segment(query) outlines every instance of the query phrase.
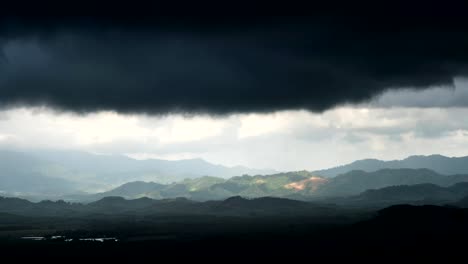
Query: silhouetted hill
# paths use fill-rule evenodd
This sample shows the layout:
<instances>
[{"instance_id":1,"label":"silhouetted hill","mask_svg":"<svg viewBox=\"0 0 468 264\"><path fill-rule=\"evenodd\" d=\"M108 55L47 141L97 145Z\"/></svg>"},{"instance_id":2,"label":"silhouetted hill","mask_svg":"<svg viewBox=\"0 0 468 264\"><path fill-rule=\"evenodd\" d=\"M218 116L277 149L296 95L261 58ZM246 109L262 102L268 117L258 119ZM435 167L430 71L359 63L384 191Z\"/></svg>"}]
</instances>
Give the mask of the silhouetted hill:
<instances>
[{"instance_id":1,"label":"silhouetted hill","mask_svg":"<svg viewBox=\"0 0 468 264\"><path fill-rule=\"evenodd\" d=\"M401 160L384 161L375 159L371 159L359 160L346 165L336 167L322 170L314 171L317 175L328 177L333 177L355 170L360 170L368 172L372 172L383 169L403 169L401 168L417 169L424 168L432 170L440 174L450 175L455 174L468 174L468 157L447 157L440 155L431 155L427 156L411 156L405 159Z\"/></svg>"},{"instance_id":2,"label":"silhouetted hill","mask_svg":"<svg viewBox=\"0 0 468 264\"><path fill-rule=\"evenodd\" d=\"M85 212L90 213L108 214L129 213L136 213L140 211L150 207L156 203L156 201L148 198L142 198L130 200L125 199L121 197L106 197L94 202L88 204L83 208Z\"/></svg>"},{"instance_id":3,"label":"silhouetted hill","mask_svg":"<svg viewBox=\"0 0 468 264\"><path fill-rule=\"evenodd\" d=\"M33 261L39 256L61 261L67 257L86 262L92 260L120 262L134 262L135 256L174 260L179 254L191 261L202 252L207 252L208 258L201 254L201 258L218 262L227 257L241 261L245 259L263 260L300 261L307 259L336 262L356 261L365 263L385 260L400 263L402 259L417 263L431 263L435 260L450 263L462 262L466 259L465 248L468 241L468 210L453 207L397 205L377 211L345 210L318 207L314 204L275 198L247 199L239 197L233 197L224 201L198 203L180 199L154 201L154 205L135 212L122 210L99 213L88 212L70 217L24 217L0 212L0 241L3 256L30 256ZM108 203L123 208L122 203L133 202L111 197L97 203L106 207ZM23 236L42 236L45 240L37 241L22 239ZM97 242L92 238L113 238L109 241ZM174 212L169 208L178 208Z\"/></svg>"},{"instance_id":4,"label":"silhouetted hill","mask_svg":"<svg viewBox=\"0 0 468 264\"><path fill-rule=\"evenodd\" d=\"M457 201L451 204L454 206L460 207L463 208L468 208L468 194L465 195L465 196L461 198Z\"/></svg>"},{"instance_id":5,"label":"silhouetted hill","mask_svg":"<svg viewBox=\"0 0 468 264\"><path fill-rule=\"evenodd\" d=\"M240 196L235 196L227 199L219 203L218 208L229 209L229 210L244 209L270 210L281 210L286 209L295 210L307 208L310 204L306 202L299 201L273 197L264 197L252 199L247 199Z\"/></svg>"},{"instance_id":6,"label":"silhouetted hill","mask_svg":"<svg viewBox=\"0 0 468 264\"><path fill-rule=\"evenodd\" d=\"M408 185L392 186L379 189L374 189L368 190L354 197L348 199L347 203L357 203L363 206L373 204L384 204L389 205L407 203L430 204L445 204L452 203L468 195L468 182L463 182L447 187L443 187L433 184L424 184Z\"/></svg>"},{"instance_id":7,"label":"silhouetted hill","mask_svg":"<svg viewBox=\"0 0 468 264\"><path fill-rule=\"evenodd\" d=\"M17 198L12 198L0 197L0 211L2 212L6 212L17 209L18 208L28 208L28 207L33 205L33 203L28 201L28 200Z\"/></svg>"},{"instance_id":8,"label":"silhouetted hill","mask_svg":"<svg viewBox=\"0 0 468 264\"><path fill-rule=\"evenodd\" d=\"M135 181L137 182L129 182L107 192L100 193L93 195L93 199L98 199L103 197L116 196L135 199L136 198L147 196L148 193L160 190L167 186L162 184L151 182Z\"/></svg>"},{"instance_id":9,"label":"silhouetted hill","mask_svg":"<svg viewBox=\"0 0 468 264\"><path fill-rule=\"evenodd\" d=\"M63 217L96 215L117 215L121 214L137 216L140 215L226 215L249 216L253 214L258 215L276 215L285 213L298 215L307 214L317 214L326 212L325 207L310 203L280 198L267 197L251 199L247 199L238 196L229 198L225 200L217 201L197 202L182 198L156 200L148 198L143 198L128 200L121 197L106 197L94 202L87 204L68 203L63 201L51 202L53 201L44 201L37 203L30 202L19 198L0 198L0 213L6 213L27 216L58 216Z\"/></svg>"},{"instance_id":10,"label":"silhouetted hill","mask_svg":"<svg viewBox=\"0 0 468 264\"><path fill-rule=\"evenodd\" d=\"M31 202L27 200L18 198L8 198L0 197L0 212L20 215L31 216L70 216L74 215L83 209L83 205L79 204L74 204L62 201L63 200L55 201L49 201L47 200L36 203Z\"/></svg>"},{"instance_id":11,"label":"silhouetted hill","mask_svg":"<svg viewBox=\"0 0 468 264\"><path fill-rule=\"evenodd\" d=\"M378 212L376 217L369 221L364 223L367 227L365 228L376 229L387 236L393 233L392 237L403 232L419 233L426 232L439 232L443 233L450 232L457 232L464 233L468 232L468 210L445 206L425 205L421 206L405 205L395 205L383 209Z\"/></svg>"}]
</instances>

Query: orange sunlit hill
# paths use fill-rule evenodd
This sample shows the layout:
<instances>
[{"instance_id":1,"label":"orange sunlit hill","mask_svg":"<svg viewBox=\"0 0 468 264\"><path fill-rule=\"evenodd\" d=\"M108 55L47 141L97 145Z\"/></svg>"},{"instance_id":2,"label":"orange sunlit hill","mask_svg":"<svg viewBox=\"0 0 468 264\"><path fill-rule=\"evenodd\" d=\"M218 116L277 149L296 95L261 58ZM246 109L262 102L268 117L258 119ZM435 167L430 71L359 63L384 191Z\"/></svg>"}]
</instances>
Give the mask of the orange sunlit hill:
<instances>
[{"instance_id":1,"label":"orange sunlit hill","mask_svg":"<svg viewBox=\"0 0 468 264\"><path fill-rule=\"evenodd\" d=\"M311 191L315 191L319 186L327 182L327 179L320 177L315 176L307 179L296 182L290 183L284 186L288 189L293 189L299 191L301 191L307 188Z\"/></svg>"}]
</instances>

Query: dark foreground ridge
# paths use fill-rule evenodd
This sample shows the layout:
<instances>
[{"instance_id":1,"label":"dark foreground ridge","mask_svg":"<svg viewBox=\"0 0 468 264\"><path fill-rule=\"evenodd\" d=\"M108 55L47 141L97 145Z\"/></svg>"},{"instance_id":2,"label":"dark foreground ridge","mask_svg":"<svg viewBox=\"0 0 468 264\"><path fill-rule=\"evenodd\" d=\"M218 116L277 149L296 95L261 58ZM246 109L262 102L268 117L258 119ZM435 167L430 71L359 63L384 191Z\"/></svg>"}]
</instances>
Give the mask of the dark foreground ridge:
<instances>
[{"instance_id":1,"label":"dark foreground ridge","mask_svg":"<svg viewBox=\"0 0 468 264\"><path fill-rule=\"evenodd\" d=\"M48 202L32 203L25 200L9 198L0 199L0 245L3 257L7 258L58 261L72 257L74 261L106 261L134 263L146 259L152 259L156 262L167 259L173 261L184 259L218 263L225 260L267 260L271 258L290 261L303 259L328 261L358 259L362 261L422 261L442 258L446 261L465 256L463 252L468 239L468 209L451 206L433 206L396 205L377 211L367 208L344 209L338 206L304 202L270 197L251 199L234 197L221 201L195 202L185 199L153 200L147 198L128 200L118 197L109 197L86 205L61 202Z\"/></svg>"}]
</instances>

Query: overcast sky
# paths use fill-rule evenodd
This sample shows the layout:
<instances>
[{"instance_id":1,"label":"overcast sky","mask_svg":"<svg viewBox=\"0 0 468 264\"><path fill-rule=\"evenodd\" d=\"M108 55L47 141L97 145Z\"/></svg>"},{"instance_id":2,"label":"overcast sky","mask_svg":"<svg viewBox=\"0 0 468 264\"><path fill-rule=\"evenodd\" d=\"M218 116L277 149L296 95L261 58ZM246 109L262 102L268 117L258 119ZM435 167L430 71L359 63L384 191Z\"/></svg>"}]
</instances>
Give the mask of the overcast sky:
<instances>
[{"instance_id":1,"label":"overcast sky","mask_svg":"<svg viewBox=\"0 0 468 264\"><path fill-rule=\"evenodd\" d=\"M356 1L317 5L313 8L270 3L269 9L292 12L266 14L265 6L252 3L245 5L237 1L229 8L203 5L200 1L186 1L182 4L106 6L92 5L93 14L79 15L80 8L88 10L84 4L73 9L42 3L37 6L15 6L12 0L4 9L29 8L35 16L0 15L0 144L3 149L73 149L101 153L123 154L138 158L154 158L171 159L202 158L214 163L284 170L317 169L338 165L364 158L397 159L416 154L468 155L468 81L468 24L466 18L467 3L444 5L391 0L385 3L359 5Z\"/></svg>"},{"instance_id":2,"label":"overcast sky","mask_svg":"<svg viewBox=\"0 0 468 264\"><path fill-rule=\"evenodd\" d=\"M129 155L136 158L152 158L173 159L202 158L211 162L228 165L243 165L255 168L270 168L281 170L317 169L334 166L365 158L399 159L416 154L441 154L451 156L468 155L468 108L455 106L457 101L468 95L468 82L459 79L454 87L441 87L420 91L403 90L387 92L369 102L356 105L340 106L321 113L315 113L303 110L257 113L235 114L215 117L207 115L184 116L179 114L160 115L124 114L108 111L84 114L63 113L46 108L21 107L2 111L0 115L0 143L4 148L23 149L37 148L54 149L73 149L99 153Z\"/></svg>"}]
</instances>

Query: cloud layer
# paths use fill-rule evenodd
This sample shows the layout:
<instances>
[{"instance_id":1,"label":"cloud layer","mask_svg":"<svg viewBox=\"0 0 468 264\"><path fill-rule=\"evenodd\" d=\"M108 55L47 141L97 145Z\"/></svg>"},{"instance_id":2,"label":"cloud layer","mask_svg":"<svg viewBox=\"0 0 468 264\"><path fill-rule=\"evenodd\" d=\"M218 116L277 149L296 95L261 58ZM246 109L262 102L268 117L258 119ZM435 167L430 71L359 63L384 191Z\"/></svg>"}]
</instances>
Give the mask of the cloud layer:
<instances>
[{"instance_id":1,"label":"cloud layer","mask_svg":"<svg viewBox=\"0 0 468 264\"><path fill-rule=\"evenodd\" d=\"M18 108L0 112L0 148L23 149L37 148L42 149L68 149L110 154L121 154L139 158L154 158L171 159L202 158L212 162L228 165L243 165L255 168L270 168L282 170L320 169L351 162L357 159L376 158L387 160L404 158L416 154L441 154L451 156L459 156L468 155L468 123L466 119L468 108L460 107L425 108L401 106L387 107L378 106L384 98L395 98L394 92L387 92L380 98L368 104L340 107L320 113L313 113L306 111L284 111L273 113L262 113L237 114L218 117L203 115L189 117L175 114L160 116L134 114L130 115L111 112L100 112L83 115L53 112L49 109ZM465 94L468 90L468 84L460 85L453 92L438 93L440 101L450 101L458 94ZM437 88L416 93L420 97L425 97L438 92ZM398 96L404 97L413 91L401 91Z\"/></svg>"},{"instance_id":2,"label":"cloud layer","mask_svg":"<svg viewBox=\"0 0 468 264\"><path fill-rule=\"evenodd\" d=\"M0 104L5 107L17 105L48 105L60 109L81 112L112 110L124 113L161 113L180 112L221 114L303 109L321 112L340 104L364 102L389 89L409 88L419 89L438 85L451 86L455 77L466 76L468 63L468 26L464 19L464 5L401 4L398 0L382 9L370 5L322 6L300 17L282 16L253 16L243 12L230 16L220 12L210 12L199 5L193 10L198 16L162 16L131 7L126 15L124 7L116 7L112 15L68 16L47 16L50 12L31 17L0 17ZM468 106L468 100L456 101L457 106ZM241 4L232 10L243 10ZM182 10L191 10L189 5Z\"/></svg>"}]
</instances>

